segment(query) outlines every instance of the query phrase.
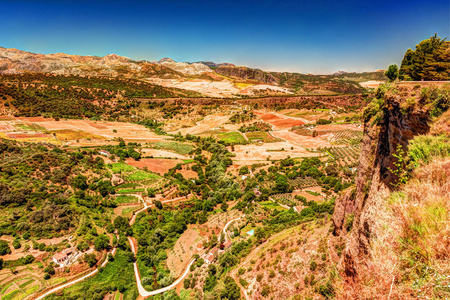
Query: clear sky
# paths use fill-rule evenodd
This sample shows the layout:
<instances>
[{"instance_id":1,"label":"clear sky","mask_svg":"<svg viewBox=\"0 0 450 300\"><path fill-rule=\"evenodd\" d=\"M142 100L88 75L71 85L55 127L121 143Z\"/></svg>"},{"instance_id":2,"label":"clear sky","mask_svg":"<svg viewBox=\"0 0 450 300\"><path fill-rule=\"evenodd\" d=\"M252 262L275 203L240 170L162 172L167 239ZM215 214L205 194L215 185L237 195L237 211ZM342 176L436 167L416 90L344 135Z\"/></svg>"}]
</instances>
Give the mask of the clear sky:
<instances>
[{"instance_id":1,"label":"clear sky","mask_svg":"<svg viewBox=\"0 0 450 300\"><path fill-rule=\"evenodd\" d=\"M42 1L0 0L0 46L40 53L53 53L62 52L71 54L103 56L112 53L136 59L158 60L164 57L170 57L177 61L200 61L228 62L266 70L319 73L331 73L338 70L353 71L369 71L377 69L386 69L389 64L401 62L404 52L435 33L442 37L450 37L450 0L332 0L299 0L295 1L287 0L190 0L102 1L90 0L66 1Z\"/></svg>"}]
</instances>

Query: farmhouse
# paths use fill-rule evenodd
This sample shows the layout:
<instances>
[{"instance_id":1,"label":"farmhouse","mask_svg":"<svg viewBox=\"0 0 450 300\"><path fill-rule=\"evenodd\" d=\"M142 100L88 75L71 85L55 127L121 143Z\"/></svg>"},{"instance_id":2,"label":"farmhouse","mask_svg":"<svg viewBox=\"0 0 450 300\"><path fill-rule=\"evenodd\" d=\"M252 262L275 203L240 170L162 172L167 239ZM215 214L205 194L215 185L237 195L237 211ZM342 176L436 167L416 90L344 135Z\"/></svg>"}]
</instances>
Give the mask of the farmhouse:
<instances>
[{"instance_id":1,"label":"farmhouse","mask_svg":"<svg viewBox=\"0 0 450 300\"><path fill-rule=\"evenodd\" d=\"M230 240L226 241L223 245L225 250L226 249L227 249L231 247L232 243L232 242L233 241Z\"/></svg>"},{"instance_id":2,"label":"farmhouse","mask_svg":"<svg viewBox=\"0 0 450 300\"><path fill-rule=\"evenodd\" d=\"M63 264L72 257L73 254L75 253L73 248L69 248L55 254L52 258L53 262L58 265L59 264Z\"/></svg>"},{"instance_id":3,"label":"farmhouse","mask_svg":"<svg viewBox=\"0 0 450 300\"><path fill-rule=\"evenodd\" d=\"M218 249L219 248L216 247L212 248L210 252L206 255L205 259L204 259L207 264L210 264L214 262L217 256Z\"/></svg>"},{"instance_id":4,"label":"farmhouse","mask_svg":"<svg viewBox=\"0 0 450 300\"><path fill-rule=\"evenodd\" d=\"M213 254L212 253L208 253L204 259L207 264L210 264L214 262L215 258Z\"/></svg>"},{"instance_id":5,"label":"farmhouse","mask_svg":"<svg viewBox=\"0 0 450 300\"><path fill-rule=\"evenodd\" d=\"M105 150L99 150L99 154L105 156L109 157L111 155L110 152L109 152Z\"/></svg>"}]
</instances>

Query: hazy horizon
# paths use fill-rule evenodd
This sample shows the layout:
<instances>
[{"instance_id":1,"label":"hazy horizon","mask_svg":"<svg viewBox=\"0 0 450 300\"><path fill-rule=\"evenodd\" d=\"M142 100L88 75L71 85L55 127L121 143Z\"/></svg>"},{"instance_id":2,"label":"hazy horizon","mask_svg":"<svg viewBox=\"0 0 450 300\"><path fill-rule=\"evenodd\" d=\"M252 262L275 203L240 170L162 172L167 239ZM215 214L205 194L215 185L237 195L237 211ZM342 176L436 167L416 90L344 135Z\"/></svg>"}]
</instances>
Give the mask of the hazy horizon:
<instances>
[{"instance_id":1,"label":"hazy horizon","mask_svg":"<svg viewBox=\"0 0 450 300\"><path fill-rule=\"evenodd\" d=\"M0 46L36 53L60 53L101 56L113 53L137 60L158 60L165 57L184 62L211 61L218 63L226 62L264 70L319 74L330 74L337 71L356 72L373 71L377 69L386 69L389 64L400 64L404 52L435 33L444 38L450 36L449 12L449 1L433 1L424 5L422 1L351 1L344 1L337 3L292 1L276 2L272 0L260 1L191 1L173 0L168 1L138 1L124 4L119 1L83 1L75 3L67 1L7 1L3 3L4 11L8 12L0 22L3 31L0 37Z\"/></svg>"}]
</instances>

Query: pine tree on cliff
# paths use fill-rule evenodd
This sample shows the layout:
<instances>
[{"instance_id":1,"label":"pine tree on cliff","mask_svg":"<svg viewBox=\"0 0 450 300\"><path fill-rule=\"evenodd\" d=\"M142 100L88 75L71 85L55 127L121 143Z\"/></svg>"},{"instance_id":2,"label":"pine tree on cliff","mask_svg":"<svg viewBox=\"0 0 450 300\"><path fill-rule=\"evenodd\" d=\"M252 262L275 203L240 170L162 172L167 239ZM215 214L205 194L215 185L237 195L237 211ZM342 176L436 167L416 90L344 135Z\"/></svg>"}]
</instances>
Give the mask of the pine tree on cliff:
<instances>
[{"instance_id":1,"label":"pine tree on cliff","mask_svg":"<svg viewBox=\"0 0 450 300\"><path fill-rule=\"evenodd\" d=\"M399 78L403 80L414 80L418 81L423 80L450 80L450 42L445 39L442 39L435 34L434 36L419 43L414 51L410 49L407 50L403 58L399 74Z\"/></svg>"}]
</instances>

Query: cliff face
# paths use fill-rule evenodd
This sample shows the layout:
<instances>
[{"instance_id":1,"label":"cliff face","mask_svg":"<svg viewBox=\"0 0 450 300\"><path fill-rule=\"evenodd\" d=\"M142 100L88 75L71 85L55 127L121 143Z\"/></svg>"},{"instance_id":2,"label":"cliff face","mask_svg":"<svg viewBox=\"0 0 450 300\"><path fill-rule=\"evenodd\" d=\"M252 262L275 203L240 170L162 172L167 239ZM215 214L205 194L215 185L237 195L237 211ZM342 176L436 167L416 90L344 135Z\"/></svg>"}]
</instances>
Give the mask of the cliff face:
<instances>
[{"instance_id":1,"label":"cliff face","mask_svg":"<svg viewBox=\"0 0 450 300\"><path fill-rule=\"evenodd\" d=\"M405 102L409 93L406 87L400 87L399 90L389 91L383 96L383 101L378 108L374 107L374 115L366 120L355 190L346 194L337 201L333 218L335 228L334 235L342 235L346 233L346 228L350 214L354 214L352 229L350 233L344 258L344 267L346 275L352 277L357 274L357 268L355 267L368 251L372 237L376 235L374 213L381 204L379 196L384 194L393 188L397 178L389 169L395 169L393 164L396 160L395 156L399 144L405 151L409 141L416 135L426 134L430 129L429 124L429 112L425 105L410 107L405 111Z\"/></svg>"}]
</instances>

